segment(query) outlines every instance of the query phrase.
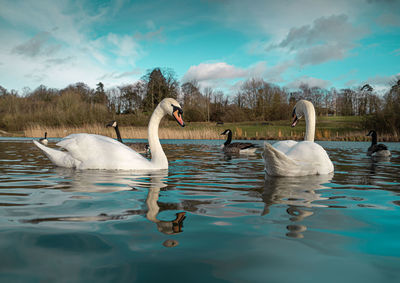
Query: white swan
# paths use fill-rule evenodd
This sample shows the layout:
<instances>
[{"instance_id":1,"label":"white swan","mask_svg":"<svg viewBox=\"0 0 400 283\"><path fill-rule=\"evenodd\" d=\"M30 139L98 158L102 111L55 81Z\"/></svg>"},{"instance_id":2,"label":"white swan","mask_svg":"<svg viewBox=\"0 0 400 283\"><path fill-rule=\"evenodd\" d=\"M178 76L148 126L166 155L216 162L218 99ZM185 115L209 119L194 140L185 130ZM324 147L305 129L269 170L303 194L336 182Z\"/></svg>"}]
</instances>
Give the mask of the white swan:
<instances>
[{"instance_id":1,"label":"white swan","mask_svg":"<svg viewBox=\"0 0 400 283\"><path fill-rule=\"evenodd\" d=\"M265 164L265 169L268 175L275 176L295 176L318 175L327 174L333 172L334 167L326 151L319 145L314 142L315 126L315 110L313 104L306 100L301 100L297 102L293 111L293 115L294 119L292 125L293 128L299 119L304 115L306 122L306 132L304 141L298 142L290 140L278 142L273 145L266 143L264 145L264 151L263 155Z\"/></svg>"},{"instance_id":2,"label":"white swan","mask_svg":"<svg viewBox=\"0 0 400 283\"><path fill-rule=\"evenodd\" d=\"M148 127L148 139L152 155L152 159L148 160L134 150L123 144L111 138L103 136L91 134L73 134L66 137L56 144L67 151L56 150L45 146L36 141L33 141L47 156L55 165L63 167L81 169L107 169L130 170L156 170L168 168L168 161L159 141L158 132L159 124L162 118L167 114L172 115L179 124L184 128L184 123L182 119L182 110L179 104L175 99L170 98L166 98L161 101L152 114Z\"/></svg>"}]
</instances>

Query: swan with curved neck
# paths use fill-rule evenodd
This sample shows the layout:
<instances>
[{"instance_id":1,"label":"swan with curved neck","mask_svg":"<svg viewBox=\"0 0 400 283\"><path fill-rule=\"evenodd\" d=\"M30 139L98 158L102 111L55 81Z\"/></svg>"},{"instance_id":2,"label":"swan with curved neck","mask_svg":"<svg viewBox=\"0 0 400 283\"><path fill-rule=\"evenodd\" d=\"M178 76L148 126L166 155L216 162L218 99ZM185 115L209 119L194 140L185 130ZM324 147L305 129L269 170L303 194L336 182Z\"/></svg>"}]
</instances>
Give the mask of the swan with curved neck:
<instances>
[{"instance_id":1,"label":"swan with curved neck","mask_svg":"<svg viewBox=\"0 0 400 283\"><path fill-rule=\"evenodd\" d=\"M293 117L292 127L296 126L298 120L304 116L306 123L306 131L304 141L298 142L291 140L277 142L273 146L266 142L264 145L264 151L263 155L265 164L265 169L268 175L275 176L295 176L318 175L327 174L333 172L334 167L326 151L318 144L314 142L315 130L315 110L313 104L306 100L301 100L295 104L292 115Z\"/></svg>"},{"instance_id":2,"label":"swan with curved neck","mask_svg":"<svg viewBox=\"0 0 400 283\"><path fill-rule=\"evenodd\" d=\"M87 169L106 169L129 170L156 170L168 168L168 161L160 142L158 134L159 124L162 118L168 114L174 117L178 124L183 127L185 126L182 117L183 112L179 104L175 99L169 98L164 98L158 105L151 116L148 127L148 139L152 157L150 161L129 147L111 138L103 136L91 134L73 134L66 137L56 144L67 151L56 150L45 146L35 141L33 141L46 155L55 165L68 168Z\"/></svg>"}]
</instances>

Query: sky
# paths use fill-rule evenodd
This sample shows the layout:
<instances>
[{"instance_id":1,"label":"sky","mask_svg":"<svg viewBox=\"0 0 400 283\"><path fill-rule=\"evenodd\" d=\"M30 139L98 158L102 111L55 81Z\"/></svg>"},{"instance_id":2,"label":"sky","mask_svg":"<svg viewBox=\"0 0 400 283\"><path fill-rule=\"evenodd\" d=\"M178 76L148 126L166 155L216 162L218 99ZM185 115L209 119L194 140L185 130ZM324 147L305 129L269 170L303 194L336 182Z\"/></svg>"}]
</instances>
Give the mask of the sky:
<instances>
[{"instance_id":1,"label":"sky","mask_svg":"<svg viewBox=\"0 0 400 283\"><path fill-rule=\"evenodd\" d=\"M0 85L9 90L14 89L20 93L29 88L33 90L40 85L60 89L80 81L94 88L101 81L106 89L136 82L150 70L157 67L173 69L180 83L196 80L202 88L211 87L216 90L223 90L227 95L234 94L244 81L253 78L262 78L267 82L295 90L301 83L324 88L356 88L368 83L377 91L383 93L400 77L400 0L338 0L334 1L294 0L244 0L160 1L145 0L129 1L125 0L109 1L67 0L63 1L43 0L0 0Z\"/></svg>"}]
</instances>

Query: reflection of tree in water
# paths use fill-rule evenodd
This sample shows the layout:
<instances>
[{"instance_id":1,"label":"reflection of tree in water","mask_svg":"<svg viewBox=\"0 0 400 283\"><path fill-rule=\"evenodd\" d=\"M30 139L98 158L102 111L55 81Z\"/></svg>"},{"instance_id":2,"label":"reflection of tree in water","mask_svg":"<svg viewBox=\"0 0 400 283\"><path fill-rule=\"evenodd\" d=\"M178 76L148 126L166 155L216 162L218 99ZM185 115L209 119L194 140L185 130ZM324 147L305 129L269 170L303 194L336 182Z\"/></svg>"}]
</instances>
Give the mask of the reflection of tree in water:
<instances>
[{"instance_id":1,"label":"reflection of tree in water","mask_svg":"<svg viewBox=\"0 0 400 283\"><path fill-rule=\"evenodd\" d=\"M355 158L347 157L347 161L342 161L340 164L336 165L335 170L339 173L335 174L334 182L344 186L351 188L353 184L356 189L367 189L384 188L382 182L382 178L398 176L397 169L390 165L391 159L386 157L380 157L372 158L367 156L359 158Z\"/></svg>"},{"instance_id":2,"label":"reflection of tree in water","mask_svg":"<svg viewBox=\"0 0 400 283\"><path fill-rule=\"evenodd\" d=\"M165 181L168 175L168 171L162 171L136 174L129 172L89 170L80 171L58 168L56 170L58 174L63 175L65 181L59 183L54 187L60 188L66 191L83 192L108 192L126 190L135 190L135 187L141 187L149 189L145 201L147 208L143 209L132 209L116 215L112 215L104 213L95 216L51 217L31 219L23 222L38 224L42 222L57 221L82 222L118 220L125 219L129 216L136 215L145 215L148 220L156 224L158 231L168 235L173 235L182 232L183 224L187 214L183 212L176 213L175 219L169 221L159 220L157 217L160 211L166 210L159 206L158 200L161 189L167 186ZM173 247L179 244L176 240L168 239L162 244L167 247ZM166 209L179 209L174 205Z\"/></svg>"},{"instance_id":3,"label":"reflection of tree in water","mask_svg":"<svg viewBox=\"0 0 400 283\"><path fill-rule=\"evenodd\" d=\"M326 206L315 202L317 201L326 200L316 190L324 188L322 184L330 182L334 174L329 174L327 175L321 175L297 177L271 177L267 175L265 176L264 191L262 196L265 206L263 213L264 215L269 213L272 206L276 204L283 204L288 206L287 213L291 216L290 219L294 223L287 226L288 232L286 235L290 237L300 238L304 237L302 233L307 230L306 226L298 223L315 213L312 210L313 207L324 207Z\"/></svg>"}]
</instances>

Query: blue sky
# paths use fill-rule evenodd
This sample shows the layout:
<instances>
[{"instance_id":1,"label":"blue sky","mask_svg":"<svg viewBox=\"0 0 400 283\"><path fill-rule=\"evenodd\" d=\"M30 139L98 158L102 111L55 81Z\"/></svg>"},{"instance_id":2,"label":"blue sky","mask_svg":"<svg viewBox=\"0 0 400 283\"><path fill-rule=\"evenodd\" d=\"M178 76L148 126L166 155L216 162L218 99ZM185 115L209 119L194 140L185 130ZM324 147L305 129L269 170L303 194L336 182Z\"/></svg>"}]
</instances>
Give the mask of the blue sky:
<instances>
[{"instance_id":1,"label":"blue sky","mask_svg":"<svg viewBox=\"0 0 400 283\"><path fill-rule=\"evenodd\" d=\"M34 89L42 84L54 88L63 88L72 83L83 82L94 88L100 80L107 88L135 82L149 70L156 67L171 68L180 82L195 80L203 87L211 87L232 95L242 82L250 78L262 78L268 82L289 88L296 88L302 83L325 88L357 87L369 82L378 92L384 92L394 80L400 76L400 1L390 0L314 1L310 0L244 1L240 0L166 1L125 1L63 1L41 0L36 1L0 0L0 85L8 89L15 89L21 92L24 87Z\"/></svg>"}]
</instances>

